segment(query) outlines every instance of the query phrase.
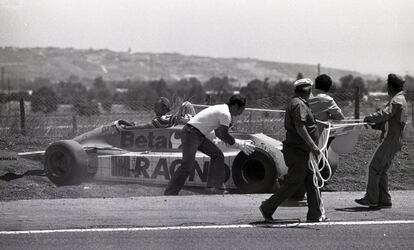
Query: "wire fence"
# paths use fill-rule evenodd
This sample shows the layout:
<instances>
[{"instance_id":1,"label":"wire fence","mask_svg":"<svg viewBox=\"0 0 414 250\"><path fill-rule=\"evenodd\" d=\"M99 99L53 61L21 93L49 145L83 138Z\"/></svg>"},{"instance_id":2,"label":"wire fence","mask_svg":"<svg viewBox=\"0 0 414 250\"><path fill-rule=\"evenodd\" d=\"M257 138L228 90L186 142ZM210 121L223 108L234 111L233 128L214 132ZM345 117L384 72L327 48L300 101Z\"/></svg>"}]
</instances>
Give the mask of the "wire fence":
<instances>
[{"instance_id":1,"label":"wire fence","mask_svg":"<svg viewBox=\"0 0 414 250\"><path fill-rule=\"evenodd\" d=\"M31 137L64 139L68 139L88 131L92 129L112 122L121 119L129 121L133 121L138 124L148 123L154 115L153 106L137 102L135 107L133 107L122 104L112 104L110 109L104 108L101 103L97 103L95 111L86 115L80 115L78 111L73 105L55 103L56 107L55 111L47 113L41 112L32 112L31 102L7 102L0 105L0 136L5 137L11 134L24 134ZM278 139L283 139L285 133L283 124L284 118L284 112L278 112L260 111L256 110L250 111L246 110L242 115L236 118L233 122L233 130L238 131L252 133L264 133L272 136ZM356 95L354 90L347 92L338 94L336 93L333 97L347 118L353 119L356 113L363 117L368 114L374 112L378 108L386 104L388 100L387 95L370 95L359 98ZM291 96L274 96L248 101L247 107L265 110L284 110ZM408 101L409 115L409 121L413 127L413 119L414 93L411 92L406 95ZM180 104L173 104L173 110L178 110ZM196 109L198 112L201 108Z\"/></svg>"}]
</instances>

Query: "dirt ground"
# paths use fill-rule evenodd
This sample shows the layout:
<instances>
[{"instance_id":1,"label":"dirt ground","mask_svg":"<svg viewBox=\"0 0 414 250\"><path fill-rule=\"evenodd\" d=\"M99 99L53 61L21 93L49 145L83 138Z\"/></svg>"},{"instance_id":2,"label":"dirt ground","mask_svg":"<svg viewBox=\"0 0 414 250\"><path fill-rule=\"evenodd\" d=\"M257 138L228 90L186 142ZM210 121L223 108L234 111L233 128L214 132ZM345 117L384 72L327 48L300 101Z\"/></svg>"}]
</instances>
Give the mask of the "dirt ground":
<instances>
[{"instance_id":1,"label":"dirt ground","mask_svg":"<svg viewBox=\"0 0 414 250\"><path fill-rule=\"evenodd\" d=\"M163 195L164 186L146 185L131 183L86 182L76 186L70 186L58 187L48 180L42 169L42 164L36 162L18 158L16 153L39 150L44 150L47 145L53 141L49 139L35 138L18 135L13 135L0 139L0 200L5 201L31 199L85 198L102 198L148 196ZM366 171L367 164L378 143L379 132L372 130L363 130L354 151L349 154L340 156L340 166L328 185L324 187L323 191L361 191L365 189ZM414 128L409 124L405 132L405 137L402 151L398 153L389 172L389 184L391 190L414 190ZM203 189L191 188L186 188L179 194L184 195L194 195L203 193Z\"/></svg>"}]
</instances>

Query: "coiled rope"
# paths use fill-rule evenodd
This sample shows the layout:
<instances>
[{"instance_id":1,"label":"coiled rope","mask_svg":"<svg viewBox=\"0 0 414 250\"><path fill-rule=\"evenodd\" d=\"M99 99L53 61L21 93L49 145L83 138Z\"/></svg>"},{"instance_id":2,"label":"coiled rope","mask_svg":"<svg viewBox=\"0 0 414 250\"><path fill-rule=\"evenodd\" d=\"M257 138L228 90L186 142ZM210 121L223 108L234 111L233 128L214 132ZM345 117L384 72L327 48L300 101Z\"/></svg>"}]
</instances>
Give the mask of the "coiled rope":
<instances>
[{"instance_id":1,"label":"coiled rope","mask_svg":"<svg viewBox=\"0 0 414 250\"><path fill-rule=\"evenodd\" d=\"M331 123L327 123L328 127L324 129L321 135L319 140L319 144L323 144L322 145L319 150L320 150L320 154L317 156L311 152L309 156L309 166L313 171L314 175L313 176L313 180L314 184L318 189L322 188L325 184L325 182L329 180L332 174L332 170L330 165L328 161L328 142L332 126ZM321 174L322 170L324 169L327 168L329 173L327 178L325 180ZM321 165L321 167L318 166Z\"/></svg>"},{"instance_id":2,"label":"coiled rope","mask_svg":"<svg viewBox=\"0 0 414 250\"><path fill-rule=\"evenodd\" d=\"M342 120L340 124L335 124L334 127L331 123L327 122L317 121L328 127L323 131L320 137L318 145L320 149L320 153L317 157L312 153L310 153L309 158L309 166L313 171L314 175L313 176L313 181L316 188L321 189L325 184L332 176L332 170L328 160L328 143L331 132L332 127L337 128L342 128L352 126L360 126L373 125L369 123L363 122L362 123L362 119L356 119L352 120ZM326 179L321 174L322 170L326 168L328 171L328 175Z\"/></svg>"}]
</instances>

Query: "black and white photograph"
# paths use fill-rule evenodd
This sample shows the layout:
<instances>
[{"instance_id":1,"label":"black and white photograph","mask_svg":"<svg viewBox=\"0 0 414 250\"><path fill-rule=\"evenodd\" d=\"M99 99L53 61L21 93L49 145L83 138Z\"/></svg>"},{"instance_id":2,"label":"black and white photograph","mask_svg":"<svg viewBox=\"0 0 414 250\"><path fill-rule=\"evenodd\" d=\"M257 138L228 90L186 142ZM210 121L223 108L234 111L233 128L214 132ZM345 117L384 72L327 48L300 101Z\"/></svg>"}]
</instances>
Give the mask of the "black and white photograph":
<instances>
[{"instance_id":1,"label":"black and white photograph","mask_svg":"<svg viewBox=\"0 0 414 250\"><path fill-rule=\"evenodd\" d=\"M414 2L409 0L146 0L0 0L0 249L329 249L413 249L414 237Z\"/></svg>"}]
</instances>

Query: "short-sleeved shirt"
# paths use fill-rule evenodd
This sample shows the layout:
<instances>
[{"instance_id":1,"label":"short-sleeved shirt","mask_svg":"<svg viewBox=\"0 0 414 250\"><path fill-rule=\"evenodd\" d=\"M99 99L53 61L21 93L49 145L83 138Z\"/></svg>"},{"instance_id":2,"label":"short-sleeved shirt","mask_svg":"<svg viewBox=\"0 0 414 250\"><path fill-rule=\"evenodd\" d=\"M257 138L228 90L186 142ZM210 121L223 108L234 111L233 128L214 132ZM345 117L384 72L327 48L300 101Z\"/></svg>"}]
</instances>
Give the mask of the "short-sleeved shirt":
<instances>
[{"instance_id":1,"label":"short-sleeved shirt","mask_svg":"<svg viewBox=\"0 0 414 250\"><path fill-rule=\"evenodd\" d=\"M315 119L307 101L300 97L296 96L290 100L286 109L285 118L284 123L286 131L286 138L283 143L289 146L301 149L307 152L310 152L310 148L302 137L298 133L295 126L296 123L303 123L310 136L316 144L319 138L319 134Z\"/></svg>"},{"instance_id":2,"label":"short-sleeved shirt","mask_svg":"<svg viewBox=\"0 0 414 250\"><path fill-rule=\"evenodd\" d=\"M218 105L214 105L202 110L193 117L192 117L188 123L189 124L195 127L202 133L207 136L211 132L217 128L221 125L228 126L229 128L231 121L231 115L229 110L229 106L226 104L222 104Z\"/></svg>"},{"instance_id":3,"label":"short-sleeved shirt","mask_svg":"<svg viewBox=\"0 0 414 250\"><path fill-rule=\"evenodd\" d=\"M321 121L326 121L329 119L337 120L341 120L345 118L341 110L332 97L328 95L323 91L321 90L315 89L313 94L311 96L308 101L310 107L313 113L315 118Z\"/></svg>"}]
</instances>

